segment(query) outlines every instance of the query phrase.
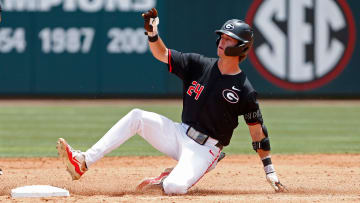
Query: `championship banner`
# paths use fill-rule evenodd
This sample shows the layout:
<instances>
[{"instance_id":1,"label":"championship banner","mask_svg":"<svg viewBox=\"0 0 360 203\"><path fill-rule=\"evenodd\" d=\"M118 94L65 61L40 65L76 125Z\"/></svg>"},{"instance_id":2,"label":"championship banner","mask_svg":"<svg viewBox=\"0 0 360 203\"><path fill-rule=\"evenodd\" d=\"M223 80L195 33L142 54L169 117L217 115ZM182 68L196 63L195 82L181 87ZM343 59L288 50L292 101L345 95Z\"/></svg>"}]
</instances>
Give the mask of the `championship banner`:
<instances>
[{"instance_id":1,"label":"championship banner","mask_svg":"<svg viewBox=\"0 0 360 203\"><path fill-rule=\"evenodd\" d=\"M9 94L70 94L81 95L115 94L119 93L128 94L144 93L146 89L135 86L137 80L141 82L142 87L153 86L155 92L157 84L161 85L161 81L147 80L147 76L155 74L153 70L149 69L147 64L152 58L148 45L147 38L144 34L142 13L154 7L161 7L156 0L14 0L1 0L3 21L0 25L0 93Z\"/></svg>"}]
</instances>

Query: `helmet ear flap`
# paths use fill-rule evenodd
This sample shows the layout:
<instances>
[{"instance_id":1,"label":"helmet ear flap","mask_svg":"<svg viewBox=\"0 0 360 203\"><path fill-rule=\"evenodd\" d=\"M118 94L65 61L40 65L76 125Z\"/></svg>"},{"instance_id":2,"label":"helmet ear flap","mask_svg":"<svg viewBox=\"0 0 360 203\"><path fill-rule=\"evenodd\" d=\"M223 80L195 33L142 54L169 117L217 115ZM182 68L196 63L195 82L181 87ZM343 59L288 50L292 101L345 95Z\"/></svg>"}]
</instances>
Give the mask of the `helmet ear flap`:
<instances>
[{"instance_id":1,"label":"helmet ear flap","mask_svg":"<svg viewBox=\"0 0 360 203\"><path fill-rule=\"evenodd\" d=\"M247 55L248 51L249 52L251 45L252 47L252 42L248 42L250 43L242 43L238 46L232 47L227 47L225 50L225 55L230 56L240 56Z\"/></svg>"},{"instance_id":2,"label":"helmet ear flap","mask_svg":"<svg viewBox=\"0 0 360 203\"><path fill-rule=\"evenodd\" d=\"M242 50L243 52L244 47L227 47L225 50L225 55L228 56L238 56L242 55Z\"/></svg>"}]
</instances>

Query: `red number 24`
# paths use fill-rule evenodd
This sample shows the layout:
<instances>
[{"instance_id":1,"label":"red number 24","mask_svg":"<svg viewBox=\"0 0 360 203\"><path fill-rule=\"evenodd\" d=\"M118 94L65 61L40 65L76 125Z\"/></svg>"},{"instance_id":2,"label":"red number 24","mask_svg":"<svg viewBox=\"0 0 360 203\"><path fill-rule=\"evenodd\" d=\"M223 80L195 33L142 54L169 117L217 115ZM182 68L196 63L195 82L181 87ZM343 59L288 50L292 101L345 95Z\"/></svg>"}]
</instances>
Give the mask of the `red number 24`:
<instances>
[{"instance_id":1,"label":"red number 24","mask_svg":"<svg viewBox=\"0 0 360 203\"><path fill-rule=\"evenodd\" d=\"M196 100L198 100L204 88L205 87L199 84L195 81L193 81L192 84L192 86L189 86L189 88L187 92L188 95L191 96L192 96L192 93L195 93L196 94L195 99Z\"/></svg>"}]
</instances>

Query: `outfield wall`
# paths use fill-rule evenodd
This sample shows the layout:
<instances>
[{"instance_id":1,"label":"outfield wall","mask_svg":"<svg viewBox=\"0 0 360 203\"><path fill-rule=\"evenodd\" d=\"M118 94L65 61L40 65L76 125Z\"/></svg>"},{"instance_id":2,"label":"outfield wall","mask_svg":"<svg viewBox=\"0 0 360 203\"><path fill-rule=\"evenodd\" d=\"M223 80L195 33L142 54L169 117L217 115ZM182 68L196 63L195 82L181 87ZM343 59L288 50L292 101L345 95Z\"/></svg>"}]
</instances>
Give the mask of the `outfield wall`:
<instances>
[{"instance_id":1,"label":"outfield wall","mask_svg":"<svg viewBox=\"0 0 360 203\"><path fill-rule=\"evenodd\" d=\"M214 30L220 28L225 21L232 18L245 19L255 29L255 44L248 58L241 66L260 94L265 97L327 97L331 96L360 97L360 68L360 57L358 34L357 30L360 26L360 2L353 0L259 0L250 1L226 0L220 4L217 0L178 1L152 0L0 0L4 9L0 30L0 96L72 96L102 97L106 96L127 97L181 96L181 81L167 73L166 66L154 59L149 50L143 28L141 13L153 7L159 9L160 21L160 34L167 46L185 52L196 52L212 57L216 57L215 35Z\"/></svg>"}]
</instances>

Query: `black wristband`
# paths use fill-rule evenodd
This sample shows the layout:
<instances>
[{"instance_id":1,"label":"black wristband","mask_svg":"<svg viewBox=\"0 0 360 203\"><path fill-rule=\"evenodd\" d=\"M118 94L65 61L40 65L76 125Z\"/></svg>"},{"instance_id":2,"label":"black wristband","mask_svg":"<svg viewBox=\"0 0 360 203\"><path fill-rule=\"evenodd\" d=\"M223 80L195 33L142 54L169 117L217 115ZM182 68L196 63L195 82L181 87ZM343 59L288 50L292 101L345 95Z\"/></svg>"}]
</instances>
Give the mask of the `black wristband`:
<instances>
[{"instance_id":1,"label":"black wristband","mask_svg":"<svg viewBox=\"0 0 360 203\"><path fill-rule=\"evenodd\" d=\"M148 34L148 40L151 42L156 42L158 39L158 34L154 36L149 36Z\"/></svg>"}]
</instances>

